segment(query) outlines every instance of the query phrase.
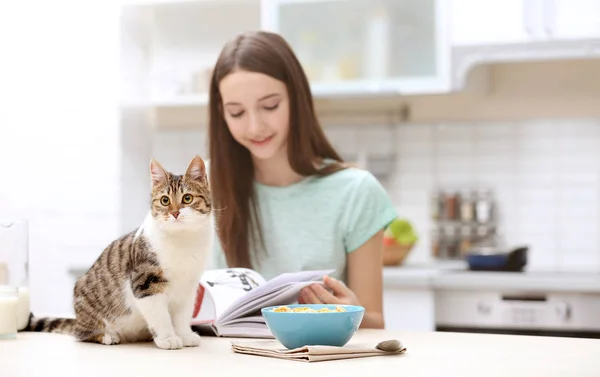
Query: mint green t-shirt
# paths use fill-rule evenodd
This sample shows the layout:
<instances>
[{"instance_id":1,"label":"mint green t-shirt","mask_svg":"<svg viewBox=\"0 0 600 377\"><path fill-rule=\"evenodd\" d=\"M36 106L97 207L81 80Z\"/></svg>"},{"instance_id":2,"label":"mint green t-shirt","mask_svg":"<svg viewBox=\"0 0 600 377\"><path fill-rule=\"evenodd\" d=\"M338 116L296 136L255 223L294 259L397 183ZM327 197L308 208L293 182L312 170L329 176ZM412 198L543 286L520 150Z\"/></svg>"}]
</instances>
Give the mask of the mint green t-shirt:
<instances>
[{"instance_id":1,"label":"mint green t-shirt","mask_svg":"<svg viewBox=\"0 0 600 377\"><path fill-rule=\"evenodd\" d=\"M378 181L370 172L355 168L348 168L324 177L309 177L293 185L282 187L268 186L255 182L261 225L266 252L251 249L253 268L268 280L282 273L306 270L336 269L333 277L346 281L346 254L353 252L379 231L385 228L398 215L387 193ZM212 268L227 268L226 262L220 243L216 240L212 258Z\"/></svg>"}]
</instances>

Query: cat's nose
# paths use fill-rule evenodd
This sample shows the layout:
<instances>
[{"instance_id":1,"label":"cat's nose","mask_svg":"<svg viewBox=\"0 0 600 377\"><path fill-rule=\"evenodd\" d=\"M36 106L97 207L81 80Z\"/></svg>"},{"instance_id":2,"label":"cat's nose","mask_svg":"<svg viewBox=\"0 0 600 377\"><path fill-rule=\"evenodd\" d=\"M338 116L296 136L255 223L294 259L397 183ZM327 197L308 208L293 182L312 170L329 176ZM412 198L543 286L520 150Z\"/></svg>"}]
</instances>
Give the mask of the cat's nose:
<instances>
[{"instance_id":1,"label":"cat's nose","mask_svg":"<svg viewBox=\"0 0 600 377\"><path fill-rule=\"evenodd\" d=\"M180 213L179 211L176 211L172 213L173 217L176 219L177 219Z\"/></svg>"}]
</instances>

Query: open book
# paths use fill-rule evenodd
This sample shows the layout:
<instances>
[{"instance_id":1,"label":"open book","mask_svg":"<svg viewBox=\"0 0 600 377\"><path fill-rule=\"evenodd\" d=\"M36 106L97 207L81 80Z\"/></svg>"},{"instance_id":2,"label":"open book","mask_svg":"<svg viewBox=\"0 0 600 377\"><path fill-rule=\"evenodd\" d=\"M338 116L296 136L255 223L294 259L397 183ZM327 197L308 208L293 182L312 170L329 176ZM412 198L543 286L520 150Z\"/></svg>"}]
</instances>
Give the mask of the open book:
<instances>
[{"instance_id":1,"label":"open book","mask_svg":"<svg viewBox=\"0 0 600 377\"><path fill-rule=\"evenodd\" d=\"M286 305L295 303L302 288L314 283L322 283L324 276L335 270L307 271L284 273L268 281L257 272L251 269L241 268L228 268L230 269L207 270L201 277L194 311L191 323L194 329L200 333L225 337L268 338L274 338L266 325L260 310L264 307L275 305Z\"/></svg>"}]
</instances>

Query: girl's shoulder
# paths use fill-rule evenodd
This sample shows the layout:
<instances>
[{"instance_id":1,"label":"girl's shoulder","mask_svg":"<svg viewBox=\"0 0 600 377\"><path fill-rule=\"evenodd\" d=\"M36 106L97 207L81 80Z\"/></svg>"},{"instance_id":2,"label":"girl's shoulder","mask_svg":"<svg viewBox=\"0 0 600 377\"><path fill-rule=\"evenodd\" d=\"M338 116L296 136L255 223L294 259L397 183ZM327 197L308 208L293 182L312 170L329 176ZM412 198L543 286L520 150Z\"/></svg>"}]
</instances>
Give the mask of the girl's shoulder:
<instances>
[{"instance_id":1,"label":"girl's shoulder","mask_svg":"<svg viewBox=\"0 0 600 377\"><path fill-rule=\"evenodd\" d=\"M385 192L385 190L379 181L370 171L356 167L350 166L336 172L312 181L317 185L325 185L333 189L339 189L340 191L351 192L362 192L375 190L376 191Z\"/></svg>"},{"instance_id":2,"label":"girl's shoulder","mask_svg":"<svg viewBox=\"0 0 600 377\"><path fill-rule=\"evenodd\" d=\"M338 208L338 213L330 211L332 216L338 221L344 239L346 251L350 252L362 245L376 233L386 228L397 216L396 209L387 191L375 176L370 171L354 167L349 167L323 178L324 190L319 190L321 194L328 193L326 202L329 208Z\"/></svg>"}]
</instances>

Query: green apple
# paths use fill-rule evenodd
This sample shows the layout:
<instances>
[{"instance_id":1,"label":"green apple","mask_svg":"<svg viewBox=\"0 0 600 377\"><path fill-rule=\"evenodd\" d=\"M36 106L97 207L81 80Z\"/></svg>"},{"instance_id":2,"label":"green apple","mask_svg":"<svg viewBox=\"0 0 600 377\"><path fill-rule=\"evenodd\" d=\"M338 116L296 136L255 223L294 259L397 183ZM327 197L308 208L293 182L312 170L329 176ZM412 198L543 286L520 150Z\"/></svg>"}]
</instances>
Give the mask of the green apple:
<instances>
[{"instance_id":1,"label":"green apple","mask_svg":"<svg viewBox=\"0 0 600 377\"><path fill-rule=\"evenodd\" d=\"M391 238L399 245L411 245L416 243L419 238L410 222L408 220L396 218L389 225L384 232L384 240Z\"/></svg>"}]
</instances>

